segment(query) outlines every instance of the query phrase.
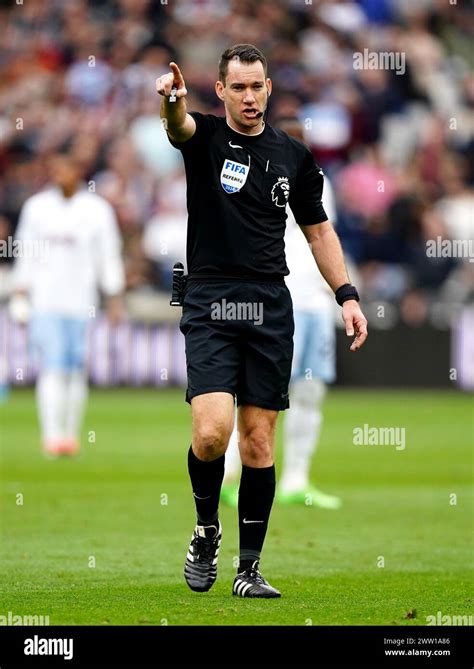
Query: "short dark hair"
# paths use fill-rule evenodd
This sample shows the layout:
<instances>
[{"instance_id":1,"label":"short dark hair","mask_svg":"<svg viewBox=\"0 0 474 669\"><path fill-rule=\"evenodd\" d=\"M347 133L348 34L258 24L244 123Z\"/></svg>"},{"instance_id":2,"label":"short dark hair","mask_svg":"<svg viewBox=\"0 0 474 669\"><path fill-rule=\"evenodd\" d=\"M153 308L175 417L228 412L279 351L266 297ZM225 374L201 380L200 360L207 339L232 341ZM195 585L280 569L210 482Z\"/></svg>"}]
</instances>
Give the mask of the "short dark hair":
<instances>
[{"instance_id":1,"label":"short dark hair","mask_svg":"<svg viewBox=\"0 0 474 669\"><path fill-rule=\"evenodd\" d=\"M251 44L237 44L224 51L219 62L219 80L225 84L229 62L235 59L247 63L253 63L259 61L262 63L266 78L268 66L266 57L258 48Z\"/></svg>"}]
</instances>

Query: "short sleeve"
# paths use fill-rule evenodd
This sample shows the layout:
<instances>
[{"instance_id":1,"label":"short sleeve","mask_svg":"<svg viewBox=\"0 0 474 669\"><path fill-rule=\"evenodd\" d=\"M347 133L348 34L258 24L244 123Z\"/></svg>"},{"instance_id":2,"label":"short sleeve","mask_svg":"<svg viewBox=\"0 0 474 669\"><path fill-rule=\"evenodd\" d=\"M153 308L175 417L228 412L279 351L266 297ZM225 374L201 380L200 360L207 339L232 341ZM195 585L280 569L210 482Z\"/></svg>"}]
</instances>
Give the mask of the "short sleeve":
<instances>
[{"instance_id":1,"label":"short sleeve","mask_svg":"<svg viewBox=\"0 0 474 669\"><path fill-rule=\"evenodd\" d=\"M16 290L30 290L34 282L35 268L35 257L30 258L28 254L20 254L15 261L13 271L13 285ZM26 242L31 242L35 240L39 240L36 223L35 208L30 198L23 204L15 237L17 241Z\"/></svg>"},{"instance_id":2,"label":"short sleeve","mask_svg":"<svg viewBox=\"0 0 474 669\"><path fill-rule=\"evenodd\" d=\"M192 116L196 124L196 130L193 136L185 142L175 142L168 136L168 138L173 147L177 148L184 153L192 151L206 143L216 126L215 120L218 120L213 115L205 115L199 112L190 112L190 116Z\"/></svg>"},{"instance_id":3,"label":"short sleeve","mask_svg":"<svg viewBox=\"0 0 474 669\"><path fill-rule=\"evenodd\" d=\"M97 220L100 221L98 246L100 262L99 267L99 279L100 287L104 294L108 296L116 295L122 292L125 287L125 274L121 255L122 243L117 222L113 208L108 202L103 201L97 209Z\"/></svg>"},{"instance_id":4,"label":"short sleeve","mask_svg":"<svg viewBox=\"0 0 474 669\"><path fill-rule=\"evenodd\" d=\"M322 203L322 196L324 179L322 170L317 166L310 151L305 149L304 157L297 175L295 187L292 190L289 200L289 204L294 215L297 223L302 226L320 223L328 219Z\"/></svg>"}]
</instances>

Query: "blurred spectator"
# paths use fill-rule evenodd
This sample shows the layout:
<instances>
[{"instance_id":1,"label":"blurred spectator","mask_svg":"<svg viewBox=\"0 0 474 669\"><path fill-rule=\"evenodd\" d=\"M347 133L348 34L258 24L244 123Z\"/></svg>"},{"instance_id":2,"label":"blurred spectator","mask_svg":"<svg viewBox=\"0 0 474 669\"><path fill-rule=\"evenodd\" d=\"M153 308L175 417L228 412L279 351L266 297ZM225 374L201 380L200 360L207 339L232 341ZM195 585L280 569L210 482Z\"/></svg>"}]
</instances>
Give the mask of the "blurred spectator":
<instances>
[{"instance_id":1,"label":"blurred spectator","mask_svg":"<svg viewBox=\"0 0 474 669\"><path fill-rule=\"evenodd\" d=\"M65 87L67 95L71 97L71 102L87 105L99 105L104 102L112 90L114 84L115 74L112 69L108 64L92 55L89 55L89 50L81 50L80 54L80 59L71 66L68 71L65 78Z\"/></svg>"},{"instance_id":2,"label":"blurred spectator","mask_svg":"<svg viewBox=\"0 0 474 669\"><path fill-rule=\"evenodd\" d=\"M159 193L158 208L158 213L146 224L143 239L143 247L146 255L154 261L155 270L161 286L167 289L171 288L172 282L172 269L175 262L179 261L185 264L186 254L186 230L187 220L186 197L186 182L183 170L181 172L163 182Z\"/></svg>"},{"instance_id":3,"label":"blurred spectator","mask_svg":"<svg viewBox=\"0 0 474 669\"><path fill-rule=\"evenodd\" d=\"M129 138L117 138L113 144L108 148L105 169L97 173L95 177L97 192L112 203L116 211L120 227L124 232L132 228L142 225L152 210L154 194L154 184L152 175L146 171L137 156L132 143Z\"/></svg>"}]
</instances>

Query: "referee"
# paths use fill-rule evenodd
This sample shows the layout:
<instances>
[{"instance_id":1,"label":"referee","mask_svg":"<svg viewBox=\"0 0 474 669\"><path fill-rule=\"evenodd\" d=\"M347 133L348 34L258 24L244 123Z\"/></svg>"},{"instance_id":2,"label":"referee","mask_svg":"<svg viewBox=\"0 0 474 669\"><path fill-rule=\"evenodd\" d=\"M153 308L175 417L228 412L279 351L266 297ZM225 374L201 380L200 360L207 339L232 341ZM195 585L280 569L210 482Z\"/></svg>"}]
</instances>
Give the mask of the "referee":
<instances>
[{"instance_id":1,"label":"referee","mask_svg":"<svg viewBox=\"0 0 474 669\"><path fill-rule=\"evenodd\" d=\"M192 591L208 591L215 581L222 530L218 515L218 505L224 470L225 453L233 427L235 398L238 405L238 428L242 470L238 503L240 542L239 565L233 586L234 596L272 598L281 596L259 573L259 563L275 492L274 439L278 411L289 408L288 391L293 351L293 314L291 298L283 277L289 273L285 260L284 241L287 203L303 231L317 264L340 304L348 336L355 336L350 350L357 351L367 339L367 322L359 307L357 290L349 282L339 241L321 203L323 175L306 146L263 121L272 86L264 54L252 44L238 44L226 50L221 56L215 92L224 105L225 117L186 112L186 84L178 66L170 62L171 72L156 79L157 92L163 96L161 115L171 143L182 152L186 171L188 216L187 251L188 279L180 328L185 337L188 379L186 398L192 409L192 442L188 456L188 466L198 519L185 562L185 579Z\"/></svg>"}]
</instances>

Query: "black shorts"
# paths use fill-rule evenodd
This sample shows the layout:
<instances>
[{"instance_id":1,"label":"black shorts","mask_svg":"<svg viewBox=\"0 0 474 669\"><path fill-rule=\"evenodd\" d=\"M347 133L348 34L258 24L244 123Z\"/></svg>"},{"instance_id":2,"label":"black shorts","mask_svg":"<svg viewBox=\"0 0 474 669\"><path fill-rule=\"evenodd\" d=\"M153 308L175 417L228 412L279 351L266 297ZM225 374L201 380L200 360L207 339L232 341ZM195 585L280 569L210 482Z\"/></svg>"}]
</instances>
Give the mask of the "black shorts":
<instances>
[{"instance_id":1,"label":"black shorts","mask_svg":"<svg viewBox=\"0 0 474 669\"><path fill-rule=\"evenodd\" d=\"M271 282L215 280L210 282L190 279L186 287L180 329L185 337L188 383L186 401L190 402L195 396L212 392L228 392L237 398L238 405L247 404L273 410L283 410L289 408L288 389L292 366L294 322L291 296L283 280Z\"/></svg>"}]
</instances>

